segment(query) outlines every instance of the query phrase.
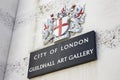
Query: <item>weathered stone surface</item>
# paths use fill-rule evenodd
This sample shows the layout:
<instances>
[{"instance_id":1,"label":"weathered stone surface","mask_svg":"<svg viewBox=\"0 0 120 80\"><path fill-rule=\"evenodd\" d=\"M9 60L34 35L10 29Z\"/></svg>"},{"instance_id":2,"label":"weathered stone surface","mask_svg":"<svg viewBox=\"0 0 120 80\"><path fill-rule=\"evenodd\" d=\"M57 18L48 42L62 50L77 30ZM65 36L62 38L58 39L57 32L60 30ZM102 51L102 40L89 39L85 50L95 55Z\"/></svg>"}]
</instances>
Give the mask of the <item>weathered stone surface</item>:
<instances>
[{"instance_id":1,"label":"weathered stone surface","mask_svg":"<svg viewBox=\"0 0 120 80\"><path fill-rule=\"evenodd\" d=\"M92 62L78 66L63 70L52 73L42 76L31 79L32 80L77 80L75 79L84 80L118 80L120 79L119 75L120 75L119 69L120 71L120 63L119 65L120 56L119 52L120 46L120 26L119 20L120 22L120 15L119 17L120 11L120 1L118 0L96 0L92 1L86 0L87 1L73 0L62 0L58 1L54 0L36 0L38 1L32 0L26 0L24 3L24 0L20 0L22 1L21 3L22 7L19 11L17 22L15 28L13 39L11 46L10 55L8 60L8 64L6 76L5 80L28 80L27 78L27 74L29 55L30 52L44 47L42 43L42 38L41 34L42 26L45 21L49 16L51 13L55 13L59 10L65 5L69 6L73 4L86 4L86 15L87 13L85 24L81 27L83 27L83 29L82 33L78 34L79 35L87 32L93 30L95 30L97 34L97 44L98 56L98 60L94 62ZM23 6L26 9L24 10L23 11ZM28 5L25 6L25 4L30 4Z\"/></svg>"}]
</instances>

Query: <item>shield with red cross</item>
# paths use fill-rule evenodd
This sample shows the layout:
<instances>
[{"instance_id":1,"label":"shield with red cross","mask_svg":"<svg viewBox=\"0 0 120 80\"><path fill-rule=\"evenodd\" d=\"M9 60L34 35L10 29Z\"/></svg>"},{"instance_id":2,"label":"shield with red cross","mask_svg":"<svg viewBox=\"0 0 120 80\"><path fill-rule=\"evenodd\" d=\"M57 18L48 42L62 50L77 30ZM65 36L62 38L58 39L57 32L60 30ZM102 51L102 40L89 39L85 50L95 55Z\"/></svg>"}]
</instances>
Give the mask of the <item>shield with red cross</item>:
<instances>
[{"instance_id":1,"label":"shield with red cross","mask_svg":"<svg viewBox=\"0 0 120 80\"><path fill-rule=\"evenodd\" d=\"M57 20L57 24L54 28L54 35L59 37L60 36L64 35L68 30L69 28L68 19L67 15L66 17L60 18L61 19Z\"/></svg>"}]
</instances>

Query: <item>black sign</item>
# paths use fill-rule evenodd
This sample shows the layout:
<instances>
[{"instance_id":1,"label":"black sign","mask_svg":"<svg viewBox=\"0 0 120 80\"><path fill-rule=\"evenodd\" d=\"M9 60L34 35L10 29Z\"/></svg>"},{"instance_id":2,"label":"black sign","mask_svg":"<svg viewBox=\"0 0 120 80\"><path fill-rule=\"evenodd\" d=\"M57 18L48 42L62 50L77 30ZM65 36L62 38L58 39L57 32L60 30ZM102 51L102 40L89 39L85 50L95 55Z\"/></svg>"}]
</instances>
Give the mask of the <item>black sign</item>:
<instances>
[{"instance_id":1,"label":"black sign","mask_svg":"<svg viewBox=\"0 0 120 80\"><path fill-rule=\"evenodd\" d=\"M42 75L48 73L63 69L77 65L91 61L95 60L97 59L96 48L95 32L93 31L87 33L76 37L63 42L61 42L52 46L50 46L46 48L40 49L42 50L35 51L30 54L30 59L28 73L28 78L33 78L33 77Z\"/></svg>"}]
</instances>

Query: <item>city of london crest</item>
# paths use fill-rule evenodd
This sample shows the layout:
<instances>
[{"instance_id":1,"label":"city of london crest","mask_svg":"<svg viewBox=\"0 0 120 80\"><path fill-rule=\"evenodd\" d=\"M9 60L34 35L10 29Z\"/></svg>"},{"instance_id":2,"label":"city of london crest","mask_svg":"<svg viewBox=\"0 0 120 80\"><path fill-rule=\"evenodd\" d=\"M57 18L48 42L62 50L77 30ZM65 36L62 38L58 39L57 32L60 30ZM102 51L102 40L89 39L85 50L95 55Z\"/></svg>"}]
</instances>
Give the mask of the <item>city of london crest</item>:
<instances>
[{"instance_id":1,"label":"city of london crest","mask_svg":"<svg viewBox=\"0 0 120 80\"><path fill-rule=\"evenodd\" d=\"M81 26L85 21L85 15L86 17L85 10L85 5L82 6L78 5L73 5L70 7L66 7L66 6L62 8L60 12L56 14L52 14L50 15L50 19L47 19L46 23L44 23L44 27L42 33L43 40L44 44L45 45L52 42L56 43L56 42L64 40L70 38L72 34L80 33L82 30L82 26Z\"/></svg>"}]
</instances>

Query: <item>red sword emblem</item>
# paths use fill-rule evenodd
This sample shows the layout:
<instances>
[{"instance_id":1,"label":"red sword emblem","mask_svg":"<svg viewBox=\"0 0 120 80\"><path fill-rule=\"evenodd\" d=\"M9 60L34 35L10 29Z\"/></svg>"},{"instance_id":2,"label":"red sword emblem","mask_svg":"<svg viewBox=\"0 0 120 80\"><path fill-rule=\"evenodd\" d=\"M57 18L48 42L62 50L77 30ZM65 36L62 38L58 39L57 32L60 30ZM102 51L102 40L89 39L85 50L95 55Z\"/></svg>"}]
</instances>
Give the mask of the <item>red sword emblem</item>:
<instances>
[{"instance_id":1,"label":"red sword emblem","mask_svg":"<svg viewBox=\"0 0 120 80\"><path fill-rule=\"evenodd\" d=\"M82 9L81 9L75 18L76 18L83 14L84 13Z\"/></svg>"},{"instance_id":2,"label":"red sword emblem","mask_svg":"<svg viewBox=\"0 0 120 80\"><path fill-rule=\"evenodd\" d=\"M46 24L44 24L44 30L48 29L48 28Z\"/></svg>"}]
</instances>

